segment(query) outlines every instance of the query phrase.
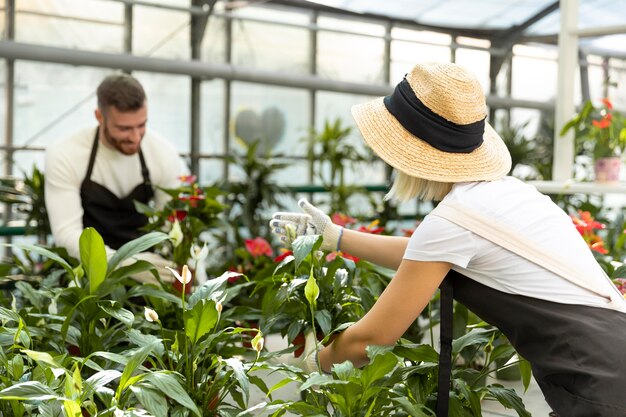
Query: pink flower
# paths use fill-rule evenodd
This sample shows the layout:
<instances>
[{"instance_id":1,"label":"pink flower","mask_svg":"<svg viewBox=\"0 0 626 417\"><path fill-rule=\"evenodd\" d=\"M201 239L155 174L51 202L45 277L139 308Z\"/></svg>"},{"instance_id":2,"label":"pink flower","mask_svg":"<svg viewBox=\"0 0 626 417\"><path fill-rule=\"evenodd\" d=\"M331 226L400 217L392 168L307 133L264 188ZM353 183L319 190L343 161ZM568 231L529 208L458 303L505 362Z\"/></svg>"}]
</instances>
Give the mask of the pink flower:
<instances>
[{"instance_id":1,"label":"pink flower","mask_svg":"<svg viewBox=\"0 0 626 417\"><path fill-rule=\"evenodd\" d=\"M197 179L198 178L194 175L181 175L183 176L179 176L178 179L181 183L186 184L194 184Z\"/></svg>"},{"instance_id":2,"label":"pink flower","mask_svg":"<svg viewBox=\"0 0 626 417\"><path fill-rule=\"evenodd\" d=\"M272 256L272 250L269 243L262 237L258 237L254 239L246 239L245 244L246 250L255 258L263 255L268 256Z\"/></svg>"},{"instance_id":3,"label":"pink flower","mask_svg":"<svg viewBox=\"0 0 626 417\"><path fill-rule=\"evenodd\" d=\"M335 224L344 227L356 223L357 220L354 218L342 213L334 213L331 217L331 221Z\"/></svg>"},{"instance_id":4,"label":"pink flower","mask_svg":"<svg viewBox=\"0 0 626 417\"><path fill-rule=\"evenodd\" d=\"M338 256L340 256L345 259L354 261L355 263L359 261L360 260L359 258L346 253L340 252L332 252L327 255L326 260L328 262L330 262L334 260Z\"/></svg>"}]
</instances>

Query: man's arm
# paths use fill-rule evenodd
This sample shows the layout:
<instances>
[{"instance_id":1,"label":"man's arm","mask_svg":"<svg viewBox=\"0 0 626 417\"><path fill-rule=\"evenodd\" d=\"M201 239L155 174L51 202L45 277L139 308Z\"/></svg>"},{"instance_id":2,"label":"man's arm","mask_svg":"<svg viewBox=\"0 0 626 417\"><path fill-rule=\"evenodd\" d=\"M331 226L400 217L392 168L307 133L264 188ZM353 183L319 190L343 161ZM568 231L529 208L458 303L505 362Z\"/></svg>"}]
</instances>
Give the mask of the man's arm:
<instances>
[{"instance_id":1,"label":"man's arm","mask_svg":"<svg viewBox=\"0 0 626 417\"><path fill-rule=\"evenodd\" d=\"M80 195L80 187L82 179L77 177L76 171L64 156L57 151L51 149L46 153L45 164L45 201L53 237L55 244L66 248L70 256L79 257L79 239L83 229L82 218L83 212Z\"/></svg>"}]
</instances>

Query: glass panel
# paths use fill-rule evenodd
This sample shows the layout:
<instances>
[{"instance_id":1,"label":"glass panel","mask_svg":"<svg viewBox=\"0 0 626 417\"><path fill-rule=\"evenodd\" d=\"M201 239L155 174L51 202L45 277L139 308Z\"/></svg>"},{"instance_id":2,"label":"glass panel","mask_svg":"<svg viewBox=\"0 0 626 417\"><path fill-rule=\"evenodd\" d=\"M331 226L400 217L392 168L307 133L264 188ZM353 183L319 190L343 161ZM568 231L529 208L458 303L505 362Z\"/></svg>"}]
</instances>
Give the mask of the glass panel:
<instances>
[{"instance_id":1,"label":"glass panel","mask_svg":"<svg viewBox=\"0 0 626 417\"><path fill-rule=\"evenodd\" d=\"M212 155L217 154L221 155L224 154L224 81L221 80L203 81L201 88L201 113L200 111L201 123L200 152L204 154L208 154Z\"/></svg>"},{"instance_id":2,"label":"glass panel","mask_svg":"<svg viewBox=\"0 0 626 417\"><path fill-rule=\"evenodd\" d=\"M144 56L190 60L190 25L189 13L150 7L134 6L133 11L133 54Z\"/></svg>"},{"instance_id":3,"label":"glass panel","mask_svg":"<svg viewBox=\"0 0 626 417\"><path fill-rule=\"evenodd\" d=\"M369 35L383 37L385 33L385 27L379 23L370 22L344 16L340 17L324 16L320 16L318 19L318 25L322 28L334 29L336 30L347 31Z\"/></svg>"},{"instance_id":4,"label":"glass panel","mask_svg":"<svg viewBox=\"0 0 626 417\"><path fill-rule=\"evenodd\" d=\"M463 66L471 71L478 79L485 93L489 92L490 82L489 70L490 66L490 54L486 51L459 48L456 52L456 63Z\"/></svg>"},{"instance_id":5,"label":"glass panel","mask_svg":"<svg viewBox=\"0 0 626 417\"><path fill-rule=\"evenodd\" d=\"M13 162L14 164L13 175L19 177L30 176L35 166L40 170L44 169L44 151L16 151L13 155Z\"/></svg>"},{"instance_id":6,"label":"glass panel","mask_svg":"<svg viewBox=\"0 0 626 417\"><path fill-rule=\"evenodd\" d=\"M354 95L326 92L318 92L317 96L316 117L316 131L321 132L326 122L333 123L339 118L342 127L352 127L352 131L346 143L353 146L358 149L359 153L364 156L371 156L371 151L365 144L351 114L351 107L356 104L366 102L374 98L360 95ZM385 182L385 173L384 164L380 163L369 163L356 166L352 169L346 169L345 173L346 177L346 182L350 184L379 184ZM314 183L320 184L320 180L316 177ZM323 175L328 176L327 171ZM325 166L325 170L330 169Z\"/></svg>"},{"instance_id":7,"label":"glass panel","mask_svg":"<svg viewBox=\"0 0 626 417\"><path fill-rule=\"evenodd\" d=\"M231 150L239 152L243 151L242 142L251 143L259 139L263 145L259 149L287 155L305 155L306 148L302 138L306 136L309 126L309 93L303 90L269 86L238 82L234 82L232 86L231 123L233 129L231 136Z\"/></svg>"},{"instance_id":8,"label":"glass panel","mask_svg":"<svg viewBox=\"0 0 626 417\"><path fill-rule=\"evenodd\" d=\"M223 179L224 167L224 161L221 159L206 158L200 160L199 165L199 171L200 171L198 180L200 184L205 185L214 183Z\"/></svg>"},{"instance_id":9,"label":"glass panel","mask_svg":"<svg viewBox=\"0 0 626 417\"><path fill-rule=\"evenodd\" d=\"M31 0L19 0L16 7L16 41L103 52L122 52L123 44L123 5L116 2L89 0L78 2L70 0L42 1Z\"/></svg>"},{"instance_id":10,"label":"glass panel","mask_svg":"<svg viewBox=\"0 0 626 417\"><path fill-rule=\"evenodd\" d=\"M180 153L190 153L190 78L185 76L160 74L141 72L132 73L143 85L148 99L149 121L148 126L153 130L173 143Z\"/></svg>"},{"instance_id":11,"label":"glass panel","mask_svg":"<svg viewBox=\"0 0 626 417\"><path fill-rule=\"evenodd\" d=\"M428 57L427 61L440 62L450 62L451 56L450 47L436 44L441 43L450 44L450 36L438 34L431 32L420 32L403 29L392 29L393 38L398 37L408 40L394 40L391 44L391 65L390 69L391 79L391 84L395 84L401 81L405 74L409 72L413 66L419 62L424 61L424 57ZM419 43L419 41L428 43Z\"/></svg>"},{"instance_id":12,"label":"glass panel","mask_svg":"<svg viewBox=\"0 0 626 417\"><path fill-rule=\"evenodd\" d=\"M235 20L233 26L232 60L233 64L245 67L261 68L267 70L286 72L309 73L309 30L282 26L274 24Z\"/></svg>"},{"instance_id":13,"label":"glass panel","mask_svg":"<svg viewBox=\"0 0 626 417\"><path fill-rule=\"evenodd\" d=\"M529 47L523 47L517 44L514 48L514 55L512 59L512 97L518 99L523 99L541 101L545 101L555 99L556 93L558 64L554 58L553 60L551 51L545 49ZM578 95L580 90L580 83L577 81L578 91ZM576 71L578 79L580 74Z\"/></svg>"},{"instance_id":14,"label":"glass panel","mask_svg":"<svg viewBox=\"0 0 626 417\"><path fill-rule=\"evenodd\" d=\"M16 146L45 146L52 141L69 135L83 126L97 124L93 113L96 107L95 90L103 78L112 72L110 70L23 61L15 61L15 89L14 140Z\"/></svg>"},{"instance_id":15,"label":"glass panel","mask_svg":"<svg viewBox=\"0 0 626 417\"><path fill-rule=\"evenodd\" d=\"M226 23L226 19L216 16L212 16L206 26L201 51L201 59L204 61L214 63L224 63L226 59L225 55Z\"/></svg>"},{"instance_id":16,"label":"glass panel","mask_svg":"<svg viewBox=\"0 0 626 417\"><path fill-rule=\"evenodd\" d=\"M384 40L375 38L320 31L318 35L318 73L323 77L338 80L360 83L374 83L379 84L383 82L384 66ZM350 28L350 22L348 22L346 29Z\"/></svg>"}]
</instances>

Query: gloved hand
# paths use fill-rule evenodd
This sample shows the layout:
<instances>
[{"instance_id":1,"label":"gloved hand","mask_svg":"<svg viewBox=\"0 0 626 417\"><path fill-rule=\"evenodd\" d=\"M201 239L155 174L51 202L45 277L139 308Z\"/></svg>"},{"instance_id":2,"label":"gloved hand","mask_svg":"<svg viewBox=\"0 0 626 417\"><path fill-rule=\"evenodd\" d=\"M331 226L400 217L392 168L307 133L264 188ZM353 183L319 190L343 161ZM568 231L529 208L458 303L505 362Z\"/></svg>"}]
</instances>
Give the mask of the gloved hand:
<instances>
[{"instance_id":1,"label":"gloved hand","mask_svg":"<svg viewBox=\"0 0 626 417\"><path fill-rule=\"evenodd\" d=\"M309 374L313 372L319 372L317 361L317 349L318 345L314 332L310 331L305 334L305 344L303 353L299 357L295 357L293 353L284 354L270 359L270 363L280 364L284 364L297 367L301 369L306 373Z\"/></svg>"},{"instance_id":2,"label":"gloved hand","mask_svg":"<svg viewBox=\"0 0 626 417\"><path fill-rule=\"evenodd\" d=\"M166 259L157 254L150 252L141 252L128 259L123 262L124 265L129 265L138 260L142 260L151 263L157 271L163 283L172 283L175 279L171 272L165 267L175 268L175 264L173 262ZM132 278L139 282L144 283L159 284L150 270L148 270L132 275Z\"/></svg>"},{"instance_id":3,"label":"gloved hand","mask_svg":"<svg viewBox=\"0 0 626 417\"><path fill-rule=\"evenodd\" d=\"M270 223L271 232L278 236L280 240L288 246L291 246L292 241L297 237L305 235L323 235L322 250L337 251L341 235L343 231L343 227L336 225L331 221L330 217L316 207L311 204L305 199L302 199L297 202L304 213L282 212L275 212ZM290 236L289 227L294 231L295 236Z\"/></svg>"}]
</instances>

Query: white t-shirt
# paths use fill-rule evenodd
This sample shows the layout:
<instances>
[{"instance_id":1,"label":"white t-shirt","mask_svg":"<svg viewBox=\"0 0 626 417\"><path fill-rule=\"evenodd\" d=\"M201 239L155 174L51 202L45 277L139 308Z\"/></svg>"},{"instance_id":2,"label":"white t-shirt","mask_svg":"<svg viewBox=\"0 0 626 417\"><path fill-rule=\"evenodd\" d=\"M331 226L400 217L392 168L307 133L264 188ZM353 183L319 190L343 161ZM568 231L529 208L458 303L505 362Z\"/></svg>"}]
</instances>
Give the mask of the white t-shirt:
<instances>
[{"instance_id":1,"label":"white t-shirt","mask_svg":"<svg viewBox=\"0 0 626 417\"><path fill-rule=\"evenodd\" d=\"M565 279L522 257L443 218L432 214L427 216L411 236L403 259L422 261L444 261L453 264L452 269L486 286L506 293L526 296L559 303L606 307L606 299ZM543 248L550 248L566 259L574 269L608 292L615 291L611 283L602 272L592 253L574 226L569 216L565 213L547 197L538 192L535 188L512 177L506 177L501 180L489 182L458 183L443 200L451 200L476 211L505 225L515 234L523 234Z\"/></svg>"},{"instance_id":2,"label":"white t-shirt","mask_svg":"<svg viewBox=\"0 0 626 417\"><path fill-rule=\"evenodd\" d=\"M72 256L79 257L79 239L83 229L83 210L80 195L80 188L86 174L95 134L97 127L85 127L72 136L54 143L47 148L45 158L45 200L55 245L65 247ZM183 162L174 146L168 141L148 129L142 140L141 147L155 193L155 204L160 208L170 196L160 190L156 187L171 188L177 187L179 183L178 177L186 171ZM119 198L125 197L139 184L143 182L139 154L125 155L99 142L91 179L108 189Z\"/></svg>"}]
</instances>

